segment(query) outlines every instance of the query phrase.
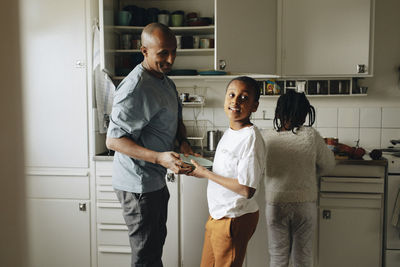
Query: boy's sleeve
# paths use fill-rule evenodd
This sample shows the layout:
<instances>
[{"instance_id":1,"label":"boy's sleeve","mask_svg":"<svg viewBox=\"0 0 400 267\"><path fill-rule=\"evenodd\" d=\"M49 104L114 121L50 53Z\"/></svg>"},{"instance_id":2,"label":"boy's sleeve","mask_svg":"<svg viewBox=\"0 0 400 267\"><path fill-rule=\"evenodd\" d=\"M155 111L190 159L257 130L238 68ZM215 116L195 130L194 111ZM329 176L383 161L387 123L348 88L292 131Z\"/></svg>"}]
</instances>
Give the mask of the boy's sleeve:
<instances>
[{"instance_id":1,"label":"boy's sleeve","mask_svg":"<svg viewBox=\"0 0 400 267\"><path fill-rule=\"evenodd\" d=\"M256 136L252 136L249 141L245 148L243 156L239 161L238 168L238 182L243 185L254 188L258 188L261 177L262 177L264 164L263 165L264 159L264 143Z\"/></svg>"},{"instance_id":2,"label":"boy's sleeve","mask_svg":"<svg viewBox=\"0 0 400 267\"><path fill-rule=\"evenodd\" d=\"M129 137L135 141L138 139L143 128L147 125L151 118L151 113L150 104L146 96L141 92L144 90L133 90L137 85L129 81L123 83L115 93L112 111L110 118L110 122L107 134L108 137L117 138L125 136Z\"/></svg>"}]
</instances>

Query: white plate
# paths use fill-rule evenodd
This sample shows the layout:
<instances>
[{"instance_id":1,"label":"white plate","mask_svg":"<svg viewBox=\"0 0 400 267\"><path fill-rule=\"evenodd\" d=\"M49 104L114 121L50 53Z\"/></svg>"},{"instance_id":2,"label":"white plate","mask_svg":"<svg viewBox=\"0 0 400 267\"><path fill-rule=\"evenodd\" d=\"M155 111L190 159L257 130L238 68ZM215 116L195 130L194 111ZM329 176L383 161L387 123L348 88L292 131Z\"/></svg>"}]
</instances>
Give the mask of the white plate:
<instances>
[{"instance_id":1,"label":"white plate","mask_svg":"<svg viewBox=\"0 0 400 267\"><path fill-rule=\"evenodd\" d=\"M190 160L192 159L194 160L200 165L206 168L211 168L213 163L213 162L207 159L201 157L197 157L192 155L185 156L184 154L180 154L180 157L184 163L188 164L193 166L193 165Z\"/></svg>"}]
</instances>

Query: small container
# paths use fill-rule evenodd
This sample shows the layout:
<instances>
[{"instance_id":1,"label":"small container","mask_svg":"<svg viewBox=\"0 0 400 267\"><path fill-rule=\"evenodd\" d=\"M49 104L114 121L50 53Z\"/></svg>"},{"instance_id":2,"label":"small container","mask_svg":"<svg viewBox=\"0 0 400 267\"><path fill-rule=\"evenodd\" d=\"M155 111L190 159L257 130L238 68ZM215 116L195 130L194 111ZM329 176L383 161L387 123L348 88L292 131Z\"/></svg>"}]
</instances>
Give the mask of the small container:
<instances>
[{"instance_id":1,"label":"small container","mask_svg":"<svg viewBox=\"0 0 400 267\"><path fill-rule=\"evenodd\" d=\"M210 151L215 151L217 147L217 145L221 136L221 132L217 130L212 130L207 132L207 150Z\"/></svg>"},{"instance_id":2,"label":"small container","mask_svg":"<svg viewBox=\"0 0 400 267\"><path fill-rule=\"evenodd\" d=\"M188 102L189 100L189 93L181 93L180 96L181 101L184 102Z\"/></svg>"}]
</instances>

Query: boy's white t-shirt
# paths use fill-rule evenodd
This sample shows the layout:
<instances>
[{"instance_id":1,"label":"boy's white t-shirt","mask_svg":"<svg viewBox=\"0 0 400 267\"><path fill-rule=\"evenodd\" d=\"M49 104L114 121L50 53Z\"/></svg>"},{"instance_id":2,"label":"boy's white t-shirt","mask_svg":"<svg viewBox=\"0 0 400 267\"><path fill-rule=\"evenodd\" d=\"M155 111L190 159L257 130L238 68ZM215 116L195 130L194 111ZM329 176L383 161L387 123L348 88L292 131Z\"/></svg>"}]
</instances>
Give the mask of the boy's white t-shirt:
<instances>
[{"instance_id":1,"label":"boy's white t-shirt","mask_svg":"<svg viewBox=\"0 0 400 267\"><path fill-rule=\"evenodd\" d=\"M214 158L213 171L217 174L228 178L237 179L240 184L257 189L263 174L265 163L265 148L263 139L257 127L253 126L243 128L239 130L233 130L229 128L224 134L218 144ZM252 198L247 199L243 196L228 189L210 180L208 181L207 196L210 216L215 219L219 219L225 217L234 218L249 213L256 212L259 208L254 196L258 193L258 189Z\"/></svg>"}]
</instances>

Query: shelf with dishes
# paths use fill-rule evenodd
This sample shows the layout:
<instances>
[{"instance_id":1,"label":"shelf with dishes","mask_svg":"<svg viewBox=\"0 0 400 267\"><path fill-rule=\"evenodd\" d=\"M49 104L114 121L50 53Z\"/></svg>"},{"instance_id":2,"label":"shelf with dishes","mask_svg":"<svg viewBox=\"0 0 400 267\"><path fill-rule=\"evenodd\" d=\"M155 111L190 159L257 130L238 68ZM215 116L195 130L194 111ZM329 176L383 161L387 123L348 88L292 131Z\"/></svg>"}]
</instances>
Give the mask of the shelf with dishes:
<instances>
[{"instance_id":1,"label":"shelf with dishes","mask_svg":"<svg viewBox=\"0 0 400 267\"><path fill-rule=\"evenodd\" d=\"M367 96L367 87L359 86L357 78L343 78L325 79L321 78L313 79L292 79L277 79L259 80L258 82L261 98L276 98L283 94L289 90L293 90L297 92L303 92L309 97L337 97L360 96Z\"/></svg>"},{"instance_id":2,"label":"shelf with dishes","mask_svg":"<svg viewBox=\"0 0 400 267\"><path fill-rule=\"evenodd\" d=\"M213 25L210 25L206 26L188 26L174 27L170 27L171 30L176 34L205 34L203 35L210 34L214 34L215 26ZM141 34L142 31L144 27L142 26L120 26L114 25L112 26L106 26L103 28L107 31L112 31L118 34L130 33L137 34Z\"/></svg>"},{"instance_id":3,"label":"shelf with dishes","mask_svg":"<svg viewBox=\"0 0 400 267\"><path fill-rule=\"evenodd\" d=\"M213 55L215 49L213 48L196 48L198 49L190 48L187 48L183 49L177 49L177 55L186 55L188 56L195 55L199 56L204 55ZM108 49L104 52L109 53L140 53L142 52L138 49Z\"/></svg>"}]
</instances>

